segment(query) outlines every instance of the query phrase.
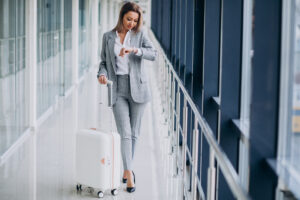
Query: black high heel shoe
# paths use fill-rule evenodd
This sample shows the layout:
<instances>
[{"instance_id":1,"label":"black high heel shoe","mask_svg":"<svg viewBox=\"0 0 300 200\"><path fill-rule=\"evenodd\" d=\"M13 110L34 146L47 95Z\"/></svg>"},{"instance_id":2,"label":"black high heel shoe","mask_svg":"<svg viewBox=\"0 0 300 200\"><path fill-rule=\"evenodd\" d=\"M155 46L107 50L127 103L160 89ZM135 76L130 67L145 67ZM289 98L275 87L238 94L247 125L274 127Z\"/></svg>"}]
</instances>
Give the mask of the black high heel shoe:
<instances>
[{"instance_id":1,"label":"black high heel shoe","mask_svg":"<svg viewBox=\"0 0 300 200\"><path fill-rule=\"evenodd\" d=\"M135 186L133 187L126 187L127 192L131 193L135 191L136 187ZM134 180L134 185L135 183L135 175L133 171L132 172Z\"/></svg>"}]
</instances>

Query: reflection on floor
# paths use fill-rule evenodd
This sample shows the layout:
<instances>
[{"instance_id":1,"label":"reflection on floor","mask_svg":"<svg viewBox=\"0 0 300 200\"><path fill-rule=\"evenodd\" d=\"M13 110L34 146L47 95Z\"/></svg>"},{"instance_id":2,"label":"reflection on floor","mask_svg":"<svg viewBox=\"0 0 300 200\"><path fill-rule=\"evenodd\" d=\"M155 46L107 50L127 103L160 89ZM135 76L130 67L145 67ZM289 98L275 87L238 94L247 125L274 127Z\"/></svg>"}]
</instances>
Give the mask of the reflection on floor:
<instances>
[{"instance_id":1,"label":"reflection on floor","mask_svg":"<svg viewBox=\"0 0 300 200\"><path fill-rule=\"evenodd\" d=\"M0 200L13 200L17 199L28 200L38 199L36 200L83 199L96 199L97 189L93 190L86 188L81 192L77 192L75 187L76 183L75 176L75 133L78 128L85 128L101 126L105 129L110 130L108 113L109 109L105 108L99 104L100 100L105 102L106 97L100 96L107 91L103 87L101 93L95 78L95 71L88 73L77 89L75 88L72 94L67 97L61 97L54 112L24 144L0 167ZM125 200L129 199L142 200L158 200L179 199L178 178L174 178L172 172L175 171L171 168L172 158L169 154L169 138L162 111L160 94L158 90L157 75L158 72L153 63L149 62L145 62L147 66L153 99L147 106L142 122L142 131L139 142L137 147L134 165L134 169L136 176L136 192L130 194L125 191L127 185L123 183L117 196L111 196L110 191L106 191L104 199L116 199Z\"/></svg>"}]
</instances>

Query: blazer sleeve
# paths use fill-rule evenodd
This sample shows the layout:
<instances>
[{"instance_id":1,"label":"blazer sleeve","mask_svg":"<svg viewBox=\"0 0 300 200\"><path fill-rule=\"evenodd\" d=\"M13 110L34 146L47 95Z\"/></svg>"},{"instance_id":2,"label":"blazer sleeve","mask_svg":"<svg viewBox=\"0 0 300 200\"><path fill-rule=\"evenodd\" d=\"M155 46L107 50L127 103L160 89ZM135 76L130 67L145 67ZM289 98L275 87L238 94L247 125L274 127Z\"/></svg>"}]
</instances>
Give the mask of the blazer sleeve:
<instances>
[{"instance_id":1,"label":"blazer sleeve","mask_svg":"<svg viewBox=\"0 0 300 200\"><path fill-rule=\"evenodd\" d=\"M142 37L141 35L142 40L142 44L140 48L139 48L141 51L141 56L144 60L145 59L149 60L154 61L157 55L157 50L155 49L153 44L146 33L143 30L142 33Z\"/></svg>"},{"instance_id":2,"label":"blazer sleeve","mask_svg":"<svg viewBox=\"0 0 300 200\"><path fill-rule=\"evenodd\" d=\"M97 74L97 78L101 75L105 75L107 77L106 59L106 51L105 53L107 40L106 38L106 34L103 34L102 43L101 57L101 61L99 65L99 69Z\"/></svg>"}]
</instances>

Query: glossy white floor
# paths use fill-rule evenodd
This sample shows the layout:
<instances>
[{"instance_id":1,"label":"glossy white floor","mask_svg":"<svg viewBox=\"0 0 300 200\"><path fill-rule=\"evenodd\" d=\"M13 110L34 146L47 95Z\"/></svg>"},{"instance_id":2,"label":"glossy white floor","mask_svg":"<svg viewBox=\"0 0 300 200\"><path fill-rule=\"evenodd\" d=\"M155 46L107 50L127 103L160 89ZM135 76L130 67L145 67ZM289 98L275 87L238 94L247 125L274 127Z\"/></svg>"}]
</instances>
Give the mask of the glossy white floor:
<instances>
[{"instance_id":1,"label":"glossy white floor","mask_svg":"<svg viewBox=\"0 0 300 200\"><path fill-rule=\"evenodd\" d=\"M76 183L75 176L75 133L78 128L85 128L101 126L108 131L110 122L107 108L98 106L101 99L105 102L106 96L101 96L99 90L95 76L96 69L84 75L85 77L76 89L69 96L60 98L52 110L52 114L42 123L36 133L32 134L4 163L0 168L0 200L32 200L87 199L97 199L96 194L98 190L90 191L86 188L81 192L77 192L75 187ZM179 179L173 177L171 164L172 158L169 154L169 142L167 130L162 113L160 94L158 90L159 85L157 81L157 64L146 61L152 93L153 100L148 104L143 117L142 127L142 131L137 148L134 169L136 176L136 192L130 194L125 191L125 183L119 190L119 194L113 197L108 190L105 194L104 199L114 199L127 200L131 199L140 200L156 200L181 199L178 190L178 185ZM98 115L100 109L102 109L102 114ZM102 88L102 93L105 93L105 88Z\"/></svg>"}]
</instances>

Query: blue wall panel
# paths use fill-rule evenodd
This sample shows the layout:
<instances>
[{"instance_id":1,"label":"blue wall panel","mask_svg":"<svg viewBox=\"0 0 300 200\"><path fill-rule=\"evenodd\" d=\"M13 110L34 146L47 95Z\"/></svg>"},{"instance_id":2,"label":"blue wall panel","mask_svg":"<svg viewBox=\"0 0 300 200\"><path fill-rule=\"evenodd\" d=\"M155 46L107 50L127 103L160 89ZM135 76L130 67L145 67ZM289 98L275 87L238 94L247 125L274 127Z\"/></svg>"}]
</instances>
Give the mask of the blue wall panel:
<instances>
[{"instance_id":1,"label":"blue wall panel","mask_svg":"<svg viewBox=\"0 0 300 200\"><path fill-rule=\"evenodd\" d=\"M252 70L252 95L250 111L250 145L250 193L253 199L275 199L275 188L277 183L277 179L266 163L266 158L276 158L278 126L278 115L280 72L281 28L281 0L265 0L263 1L255 1L254 14L255 12L254 33L254 54Z\"/></svg>"},{"instance_id":2,"label":"blue wall panel","mask_svg":"<svg viewBox=\"0 0 300 200\"><path fill-rule=\"evenodd\" d=\"M164 0L162 4L163 4L162 9L163 7L162 16L162 38L161 43L162 41L162 46L164 49L167 55L169 56L171 51L171 42L170 38L171 34L171 0Z\"/></svg>"},{"instance_id":3,"label":"blue wall panel","mask_svg":"<svg viewBox=\"0 0 300 200\"><path fill-rule=\"evenodd\" d=\"M220 22L221 0L211 0L205 1L204 34L204 41L205 39L204 48L204 52L203 77L203 91L204 89L203 98L203 115L208 123L212 129L213 133L216 135L217 131L218 119L218 108L213 101L212 98L218 96L218 85L219 63L219 57L220 26L221 20ZM203 175L202 182L203 185L206 186L207 178L207 168L209 164L208 161L209 154L203 154L204 159L203 163L202 174ZM208 148L204 150L208 153ZM206 187L204 187L205 191L206 193Z\"/></svg>"},{"instance_id":4,"label":"blue wall panel","mask_svg":"<svg viewBox=\"0 0 300 200\"><path fill-rule=\"evenodd\" d=\"M185 54L186 48L186 13L187 15L186 8L186 1L188 0L181 0L180 3L180 13L181 11L180 18L180 36L179 41L180 45L179 56L179 75L184 84L185 81L185 76L186 58L186 52Z\"/></svg>"},{"instance_id":5,"label":"blue wall panel","mask_svg":"<svg viewBox=\"0 0 300 200\"><path fill-rule=\"evenodd\" d=\"M176 48L176 16L177 18L176 13L176 0L172 0L171 2L172 6L171 5L172 9L172 15L171 28L172 32L171 39L171 58L170 62L171 61L174 67L175 62Z\"/></svg>"},{"instance_id":6,"label":"blue wall panel","mask_svg":"<svg viewBox=\"0 0 300 200\"><path fill-rule=\"evenodd\" d=\"M190 95L192 96L193 72L193 60L194 34L194 14L195 16L194 9L194 1L192 0L187 0L187 4L186 31L186 60L185 81L185 85Z\"/></svg>"},{"instance_id":7,"label":"blue wall panel","mask_svg":"<svg viewBox=\"0 0 300 200\"><path fill-rule=\"evenodd\" d=\"M200 112L202 109L202 101L203 73L203 52L204 30L204 4L205 0L194 0L194 26L193 57L193 69L192 74L193 72L192 93L191 91L194 101L199 108Z\"/></svg>"},{"instance_id":8,"label":"blue wall panel","mask_svg":"<svg viewBox=\"0 0 300 200\"><path fill-rule=\"evenodd\" d=\"M222 49L221 53L222 55L221 65L222 69L221 87L220 91L221 95L220 116L221 121L220 124L220 142L221 146L234 167L236 171L238 171L239 145L240 134L237 129L233 126L232 119L240 119L240 100L241 70L242 62L241 58L242 52L243 8L243 0L235 0L227 1L223 0L222 7ZM234 199L234 198L220 170L218 196L226 199Z\"/></svg>"},{"instance_id":9,"label":"blue wall panel","mask_svg":"<svg viewBox=\"0 0 300 200\"><path fill-rule=\"evenodd\" d=\"M175 24L176 28L175 32L176 30L175 36L176 34L175 40L176 44L175 59L175 63L174 67L177 72L179 72L180 62L180 51L181 45L180 47L181 27L181 15L182 13L180 8L181 4L181 0L175 0L176 2L176 10L174 15L176 15L176 17Z\"/></svg>"}]
</instances>

